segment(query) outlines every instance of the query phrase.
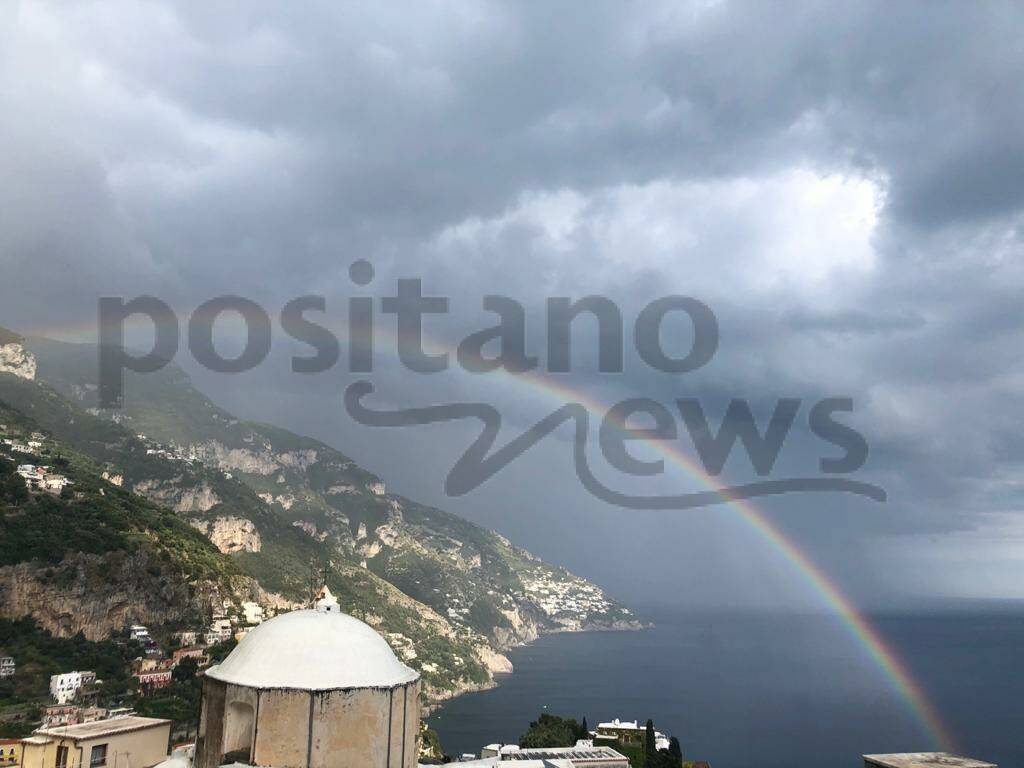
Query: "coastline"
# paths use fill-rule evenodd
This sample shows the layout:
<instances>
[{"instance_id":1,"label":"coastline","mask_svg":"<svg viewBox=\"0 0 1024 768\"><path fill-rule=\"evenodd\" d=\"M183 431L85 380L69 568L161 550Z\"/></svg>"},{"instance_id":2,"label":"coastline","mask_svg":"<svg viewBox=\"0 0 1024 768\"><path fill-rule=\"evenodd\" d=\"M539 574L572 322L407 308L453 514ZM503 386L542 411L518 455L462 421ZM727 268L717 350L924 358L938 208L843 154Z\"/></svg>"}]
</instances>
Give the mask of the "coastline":
<instances>
[{"instance_id":1,"label":"coastline","mask_svg":"<svg viewBox=\"0 0 1024 768\"><path fill-rule=\"evenodd\" d=\"M629 632L638 632L656 628L654 622L635 621L619 621L608 624L589 623L580 627L571 627L561 626L539 631L536 636L509 645L493 652L502 655L512 650L531 646L542 637L558 635ZM453 690L426 696L422 706L422 718L425 719L439 711L447 704L467 694L482 692L499 688L502 680L512 677L515 673L515 668L509 660L509 669L505 671L494 671L490 680L484 683L474 684Z\"/></svg>"}]
</instances>

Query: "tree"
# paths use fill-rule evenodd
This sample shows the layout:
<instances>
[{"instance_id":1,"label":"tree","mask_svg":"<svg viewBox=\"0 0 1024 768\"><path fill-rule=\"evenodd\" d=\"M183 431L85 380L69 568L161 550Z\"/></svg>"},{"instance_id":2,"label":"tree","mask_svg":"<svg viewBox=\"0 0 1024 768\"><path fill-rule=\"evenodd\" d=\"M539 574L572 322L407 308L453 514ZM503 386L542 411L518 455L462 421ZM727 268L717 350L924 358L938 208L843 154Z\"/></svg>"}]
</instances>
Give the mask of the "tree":
<instances>
[{"instance_id":1,"label":"tree","mask_svg":"<svg viewBox=\"0 0 1024 768\"><path fill-rule=\"evenodd\" d=\"M682 754L680 742L676 736L671 736L670 743L668 751L670 756L674 759L674 766L681 766L682 762Z\"/></svg>"},{"instance_id":2,"label":"tree","mask_svg":"<svg viewBox=\"0 0 1024 768\"><path fill-rule=\"evenodd\" d=\"M28 500L29 494L24 480L18 474L10 473L3 481L2 488L0 488L0 495L7 500L17 504Z\"/></svg>"},{"instance_id":3,"label":"tree","mask_svg":"<svg viewBox=\"0 0 1024 768\"><path fill-rule=\"evenodd\" d=\"M554 715L542 714L537 721L531 722L528 731L519 738L519 747L526 748L567 747L575 746L576 741L580 738L581 726L575 719L565 719Z\"/></svg>"},{"instance_id":4,"label":"tree","mask_svg":"<svg viewBox=\"0 0 1024 768\"><path fill-rule=\"evenodd\" d=\"M581 726L581 730L582 734L580 737L582 739L588 739L590 736L590 734L586 717L584 716L582 720Z\"/></svg>"},{"instance_id":5,"label":"tree","mask_svg":"<svg viewBox=\"0 0 1024 768\"><path fill-rule=\"evenodd\" d=\"M653 721L649 718L646 725L644 748L645 765L651 766L656 764L657 756L655 732Z\"/></svg>"},{"instance_id":6,"label":"tree","mask_svg":"<svg viewBox=\"0 0 1024 768\"><path fill-rule=\"evenodd\" d=\"M184 657L172 671L172 679L176 682L183 682L191 680L196 677L198 670L198 664L196 659L192 657Z\"/></svg>"}]
</instances>

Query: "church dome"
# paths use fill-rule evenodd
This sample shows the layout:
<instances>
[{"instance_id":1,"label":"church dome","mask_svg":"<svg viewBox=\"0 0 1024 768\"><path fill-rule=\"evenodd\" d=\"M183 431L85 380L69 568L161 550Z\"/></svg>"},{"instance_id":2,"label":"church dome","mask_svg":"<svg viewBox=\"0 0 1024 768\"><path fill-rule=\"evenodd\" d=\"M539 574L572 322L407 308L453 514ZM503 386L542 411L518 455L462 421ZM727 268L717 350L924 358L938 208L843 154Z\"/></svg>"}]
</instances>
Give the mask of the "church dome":
<instances>
[{"instance_id":1,"label":"church dome","mask_svg":"<svg viewBox=\"0 0 1024 768\"><path fill-rule=\"evenodd\" d=\"M261 689L284 689L317 691L359 688L390 688L414 682L420 675L399 661L385 640L367 624L339 611L336 602L328 595L312 610L299 610L275 617L252 629L222 663L207 670L206 676L227 683Z\"/></svg>"}]
</instances>

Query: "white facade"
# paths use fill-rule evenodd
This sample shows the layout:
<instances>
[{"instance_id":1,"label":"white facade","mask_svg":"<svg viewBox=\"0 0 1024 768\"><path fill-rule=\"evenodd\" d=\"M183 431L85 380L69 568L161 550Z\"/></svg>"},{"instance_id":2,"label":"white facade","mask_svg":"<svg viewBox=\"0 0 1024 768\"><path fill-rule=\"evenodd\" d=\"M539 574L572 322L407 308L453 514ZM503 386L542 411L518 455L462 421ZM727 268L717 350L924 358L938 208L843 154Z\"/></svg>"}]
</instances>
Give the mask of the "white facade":
<instances>
[{"instance_id":1,"label":"white facade","mask_svg":"<svg viewBox=\"0 0 1024 768\"><path fill-rule=\"evenodd\" d=\"M49 689L51 697L55 703L64 705L72 702L81 688L82 684L82 673L75 671L51 676Z\"/></svg>"},{"instance_id":2,"label":"white facade","mask_svg":"<svg viewBox=\"0 0 1024 768\"><path fill-rule=\"evenodd\" d=\"M49 467L29 464L22 464L17 467L17 474L23 478L30 489L40 489L56 493L60 492L65 486L70 485L71 481L61 474L49 472Z\"/></svg>"},{"instance_id":3,"label":"white facade","mask_svg":"<svg viewBox=\"0 0 1024 768\"><path fill-rule=\"evenodd\" d=\"M14 676L16 669L15 658L8 656L0 656L0 678L4 678Z\"/></svg>"},{"instance_id":4,"label":"white facade","mask_svg":"<svg viewBox=\"0 0 1024 768\"><path fill-rule=\"evenodd\" d=\"M175 638L179 644L184 647L195 646L199 638L199 634L195 631L189 630L181 631L175 634Z\"/></svg>"},{"instance_id":5,"label":"white facade","mask_svg":"<svg viewBox=\"0 0 1024 768\"><path fill-rule=\"evenodd\" d=\"M230 619L223 617L215 617L211 623L207 637L207 642L211 644L228 640L233 636L233 631Z\"/></svg>"},{"instance_id":6,"label":"white facade","mask_svg":"<svg viewBox=\"0 0 1024 768\"><path fill-rule=\"evenodd\" d=\"M263 608L258 603L246 601L241 604L244 613L245 621L248 625L259 625L264 621L265 617Z\"/></svg>"}]
</instances>

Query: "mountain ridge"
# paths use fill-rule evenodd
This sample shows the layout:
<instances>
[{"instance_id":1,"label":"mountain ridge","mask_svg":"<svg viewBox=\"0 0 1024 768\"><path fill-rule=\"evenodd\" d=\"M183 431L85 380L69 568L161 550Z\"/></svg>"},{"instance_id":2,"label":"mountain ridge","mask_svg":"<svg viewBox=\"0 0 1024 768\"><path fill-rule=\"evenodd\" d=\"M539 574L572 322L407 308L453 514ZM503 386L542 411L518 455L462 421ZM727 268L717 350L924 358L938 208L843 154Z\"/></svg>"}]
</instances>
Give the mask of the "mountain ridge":
<instances>
[{"instance_id":1,"label":"mountain ridge","mask_svg":"<svg viewBox=\"0 0 1024 768\"><path fill-rule=\"evenodd\" d=\"M494 673L512 670L502 651L548 632L639 628L634 615L587 581L542 561L498 535L457 516L388 492L384 481L327 444L272 425L239 420L194 388L185 373L174 366L149 376L126 375L125 406L121 411L101 412L96 401L96 347L30 337L24 347L37 363L39 382L0 374L0 398L47 416L47 427L95 460L133 492L170 509L204 534L266 593L299 604L308 596L310 562L328 565L344 607L382 630L402 657L423 672L428 698L439 700L462 691L492 685Z\"/></svg>"}]
</instances>

